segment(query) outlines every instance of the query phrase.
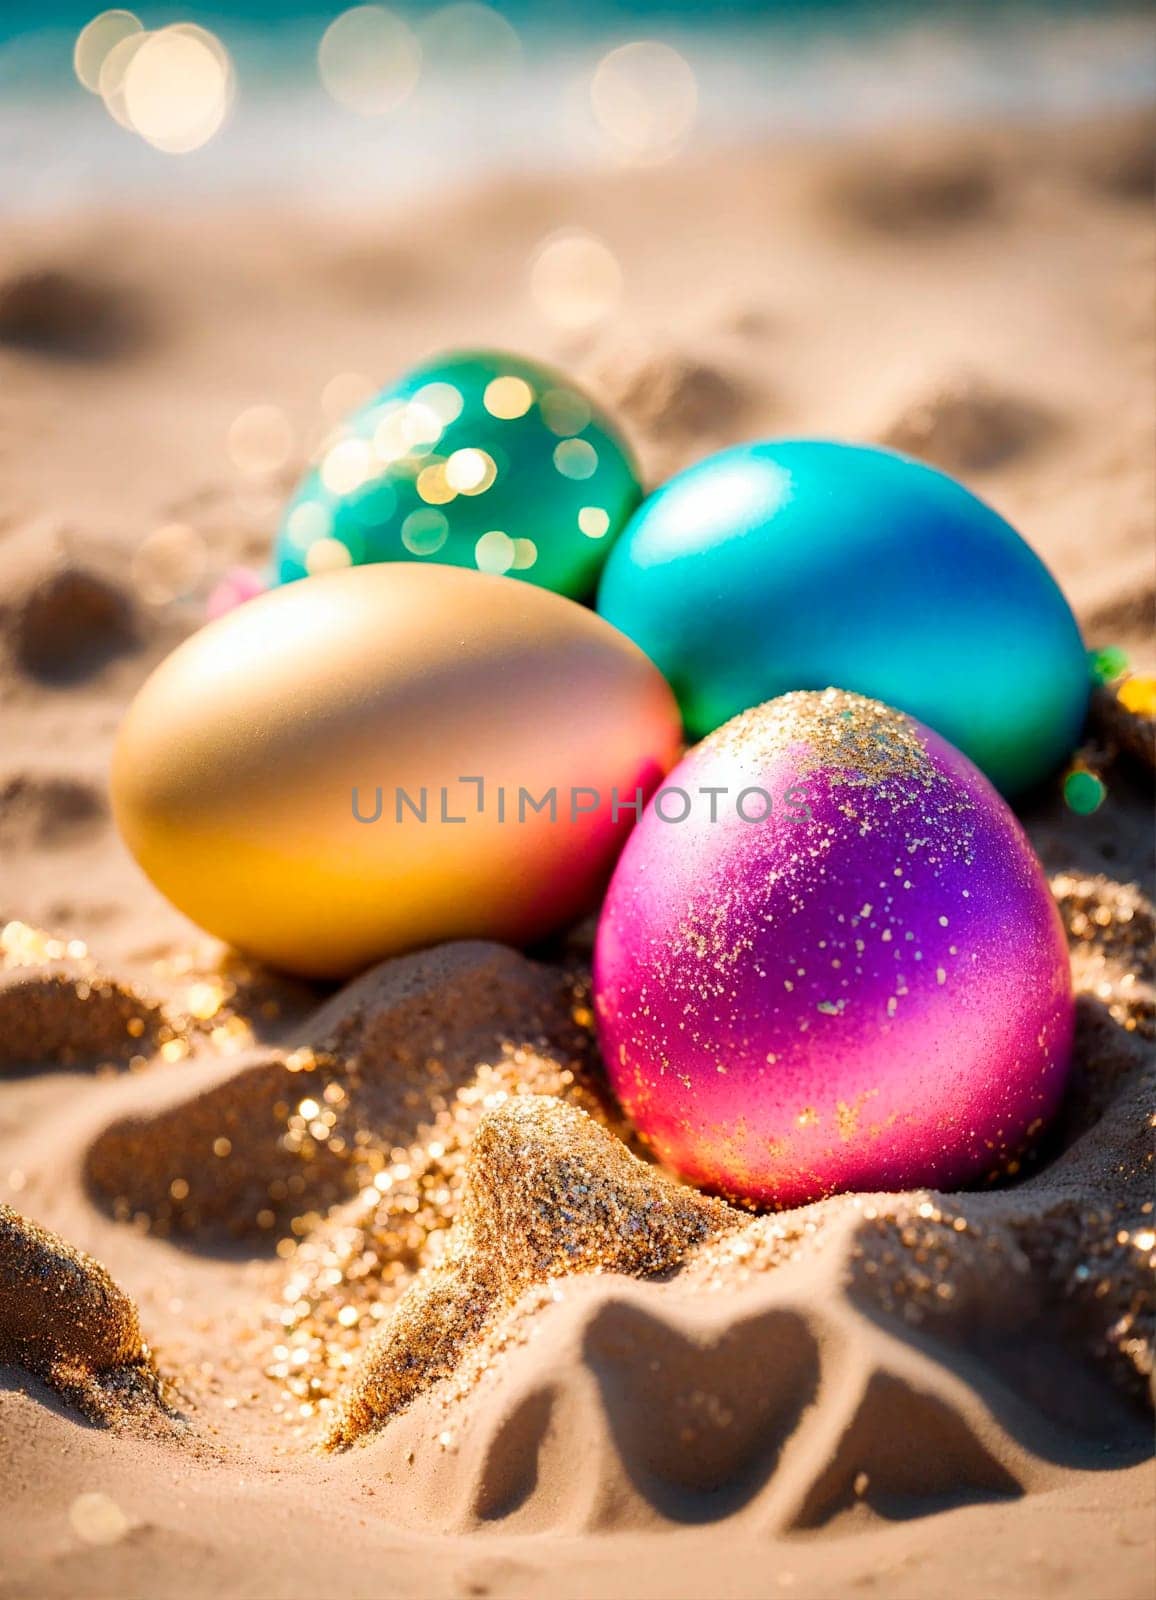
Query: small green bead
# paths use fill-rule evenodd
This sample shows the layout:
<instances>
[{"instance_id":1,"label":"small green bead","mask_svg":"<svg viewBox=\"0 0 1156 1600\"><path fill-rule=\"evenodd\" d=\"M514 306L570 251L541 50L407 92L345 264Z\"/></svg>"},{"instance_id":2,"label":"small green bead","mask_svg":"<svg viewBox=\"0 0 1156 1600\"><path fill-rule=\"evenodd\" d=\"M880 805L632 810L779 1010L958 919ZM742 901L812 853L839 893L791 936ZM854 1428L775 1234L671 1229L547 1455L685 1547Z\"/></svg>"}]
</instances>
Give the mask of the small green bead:
<instances>
[{"instance_id":1,"label":"small green bead","mask_svg":"<svg viewBox=\"0 0 1156 1600\"><path fill-rule=\"evenodd\" d=\"M274 553L273 582L284 583L336 567L394 561L426 561L506 574L577 599L589 598L612 542L641 499L641 485L628 445L613 422L563 374L541 364L498 351L449 353L420 365L349 418L286 508Z\"/></svg>"},{"instance_id":2,"label":"small green bead","mask_svg":"<svg viewBox=\"0 0 1156 1600\"><path fill-rule=\"evenodd\" d=\"M1102 649L1089 652L1089 668L1093 680L1100 684L1110 684L1124 674L1129 668L1129 658L1124 650L1114 645Z\"/></svg>"},{"instance_id":3,"label":"small green bead","mask_svg":"<svg viewBox=\"0 0 1156 1600\"><path fill-rule=\"evenodd\" d=\"M1077 769L1068 773L1064 779L1063 792L1065 803L1072 812L1082 816L1091 815L1099 809L1107 795L1106 787L1100 778L1086 769Z\"/></svg>"}]
</instances>

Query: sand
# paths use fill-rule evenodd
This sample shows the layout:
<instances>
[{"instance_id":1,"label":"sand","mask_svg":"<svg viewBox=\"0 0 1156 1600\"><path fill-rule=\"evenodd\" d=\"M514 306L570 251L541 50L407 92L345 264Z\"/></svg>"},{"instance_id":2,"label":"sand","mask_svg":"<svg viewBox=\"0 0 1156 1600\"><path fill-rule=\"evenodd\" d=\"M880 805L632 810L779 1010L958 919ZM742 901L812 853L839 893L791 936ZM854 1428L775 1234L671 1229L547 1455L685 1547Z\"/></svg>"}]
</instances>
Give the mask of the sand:
<instances>
[{"instance_id":1,"label":"sand","mask_svg":"<svg viewBox=\"0 0 1156 1600\"><path fill-rule=\"evenodd\" d=\"M1154 1027L1150 721L1099 695L1083 752L1109 791L1095 816L1074 816L1053 782L1021 807L1068 927L1080 1009L1077 1066L1061 1121L1013 1183L973 1194L841 1197L759 1218L677 1185L649 1164L606 1096L591 1035L588 924L530 956L481 943L390 961L337 991L287 980L223 951L159 901L115 839L105 774L116 719L151 665L203 618L208 591L231 566L263 560L282 500L341 404L438 345L501 343L568 364L625 416L651 482L729 441L812 432L891 443L954 470L1012 519L1054 569L1094 646L1123 646L1139 671L1154 667L1151 127L1119 118L1083 128L935 130L705 155L653 173L511 179L398 210L329 217L253 207L51 217L10 225L0 246L0 926L0 1596L480 1596L621 1597L1048 1596L1140 1600L1156 1579L1151 1458ZM620 261L624 295L595 328L561 328L529 294L529 265L542 238L561 227L593 229ZM252 405L279 406L286 450L255 453L233 421Z\"/></svg>"}]
</instances>

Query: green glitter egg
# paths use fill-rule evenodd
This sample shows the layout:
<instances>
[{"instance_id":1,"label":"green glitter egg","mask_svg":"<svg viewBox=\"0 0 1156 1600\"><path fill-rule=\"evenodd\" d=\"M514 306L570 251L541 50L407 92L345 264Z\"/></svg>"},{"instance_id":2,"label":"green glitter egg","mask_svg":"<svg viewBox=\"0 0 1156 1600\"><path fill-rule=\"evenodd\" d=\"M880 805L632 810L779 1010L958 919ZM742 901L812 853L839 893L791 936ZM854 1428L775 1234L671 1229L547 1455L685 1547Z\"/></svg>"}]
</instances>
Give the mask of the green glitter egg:
<instances>
[{"instance_id":1,"label":"green glitter egg","mask_svg":"<svg viewBox=\"0 0 1156 1600\"><path fill-rule=\"evenodd\" d=\"M629 447L613 422L563 374L536 362L495 351L446 353L420 365L353 414L330 441L286 509L274 550L273 582L284 583L337 567L391 561L426 561L506 574L581 600L591 593L610 545L642 497Z\"/></svg>"}]
</instances>

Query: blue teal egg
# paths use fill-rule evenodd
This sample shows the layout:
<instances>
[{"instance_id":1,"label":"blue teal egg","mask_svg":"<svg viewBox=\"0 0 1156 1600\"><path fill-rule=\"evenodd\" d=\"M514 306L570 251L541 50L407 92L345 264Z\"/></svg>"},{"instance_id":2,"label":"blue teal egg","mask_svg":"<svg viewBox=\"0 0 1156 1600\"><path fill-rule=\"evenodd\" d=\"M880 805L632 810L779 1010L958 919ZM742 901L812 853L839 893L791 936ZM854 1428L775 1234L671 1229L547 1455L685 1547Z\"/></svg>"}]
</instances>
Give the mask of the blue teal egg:
<instances>
[{"instance_id":1,"label":"blue teal egg","mask_svg":"<svg viewBox=\"0 0 1156 1600\"><path fill-rule=\"evenodd\" d=\"M1004 518L949 476L891 451L824 441L773 441L736 447L708 458L671 480L638 509L612 550L601 579L597 609L650 655L676 691L689 735L699 738L744 709L788 691L836 686L890 704L927 724L967 754L1005 794L1021 791L1056 769L1078 740L1090 690L1086 653L1071 609L1045 566Z\"/></svg>"},{"instance_id":2,"label":"blue teal egg","mask_svg":"<svg viewBox=\"0 0 1156 1600\"><path fill-rule=\"evenodd\" d=\"M273 580L281 584L336 567L395 561L443 564L505 574L580 600L591 595L607 551L642 496L629 446L612 420L564 374L540 363L494 350L443 353L417 367L351 416L326 447L286 509L275 545Z\"/></svg>"}]
</instances>

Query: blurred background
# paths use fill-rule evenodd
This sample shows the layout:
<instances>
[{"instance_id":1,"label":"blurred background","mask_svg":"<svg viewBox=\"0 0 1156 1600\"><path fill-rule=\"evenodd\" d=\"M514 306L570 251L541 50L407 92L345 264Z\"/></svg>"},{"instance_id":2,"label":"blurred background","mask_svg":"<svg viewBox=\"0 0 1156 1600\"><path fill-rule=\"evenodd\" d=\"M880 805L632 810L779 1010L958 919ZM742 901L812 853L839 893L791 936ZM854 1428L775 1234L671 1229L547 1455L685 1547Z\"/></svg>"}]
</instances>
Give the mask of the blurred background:
<instances>
[{"instance_id":1,"label":"blurred background","mask_svg":"<svg viewBox=\"0 0 1156 1600\"><path fill-rule=\"evenodd\" d=\"M565 164L661 164L696 146L787 132L842 130L898 121L1073 115L1145 101L1156 89L1156 57L1147 7L1090 0L1024 5L987 1L779 0L518 0L327 8L311 0L233 0L99 11L84 0L5 0L0 10L0 205L23 210L147 195L167 202L208 192L279 193L319 202L418 192L495 168L556 169Z\"/></svg>"}]
</instances>

